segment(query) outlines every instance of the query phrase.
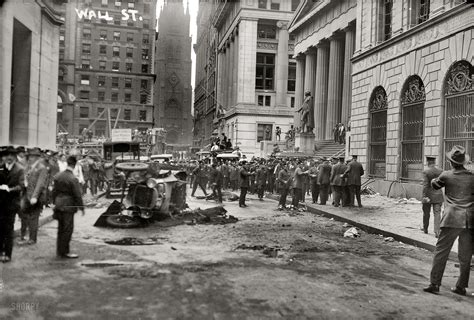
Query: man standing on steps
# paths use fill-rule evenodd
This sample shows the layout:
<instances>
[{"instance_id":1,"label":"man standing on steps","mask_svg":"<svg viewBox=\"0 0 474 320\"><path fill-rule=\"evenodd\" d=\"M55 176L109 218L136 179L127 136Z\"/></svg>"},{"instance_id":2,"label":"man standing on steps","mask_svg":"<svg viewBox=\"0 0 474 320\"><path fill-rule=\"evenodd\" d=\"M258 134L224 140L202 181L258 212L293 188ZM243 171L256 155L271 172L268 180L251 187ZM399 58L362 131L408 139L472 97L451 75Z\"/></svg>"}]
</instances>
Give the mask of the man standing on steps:
<instances>
[{"instance_id":1,"label":"man standing on steps","mask_svg":"<svg viewBox=\"0 0 474 320\"><path fill-rule=\"evenodd\" d=\"M77 160L75 156L69 156L67 159L67 169L56 176L54 180L53 199L55 205L54 209L53 218L58 219L57 256L61 258L78 258L77 254L70 253L70 243L74 227L74 214L80 210L84 216L84 207L82 197L81 187L77 179L73 173L74 169L77 164Z\"/></svg>"},{"instance_id":2,"label":"man standing on steps","mask_svg":"<svg viewBox=\"0 0 474 320\"><path fill-rule=\"evenodd\" d=\"M344 178L347 178L347 185L349 186L350 194L350 206L354 206L354 196L357 200L359 207L362 207L361 200L361 178L364 174L364 170L361 164L357 160L357 155L352 155L352 161L348 163L348 167L344 174Z\"/></svg>"},{"instance_id":3,"label":"man standing on steps","mask_svg":"<svg viewBox=\"0 0 474 320\"><path fill-rule=\"evenodd\" d=\"M469 162L469 157L466 155L464 147L455 145L446 155L451 165L452 170L444 171L439 177L432 180L431 183L434 189L438 190L444 187L445 191L445 211L440 224L440 232L434 253L432 268L430 276L430 285L422 290L431 293L438 293L448 258L454 243L458 238L458 255L460 275L455 287L450 289L452 292L460 295L466 295L466 288L468 287L473 249L474 215L474 173L465 168L465 164Z\"/></svg>"},{"instance_id":4,"label":"man standing on steps","mask_svg":"<svg viewBox=\"0 0 474 320\"><path fill-rule=\"evenodd\" d=\"M439 177L442 172L442 170L436 167L435 163L437 158L428 156L426 157L428 168L423 171L423 196L422 200L423 220L423 229L424 233L428 233L429 222L430 218L430 214L431 208L433 208L434 222L434 231L435 237L438 237L440 230L441 208L442 203L444 199L442 191L434 189L431 185L432 180Z\"/></svg>"}]
</instances>

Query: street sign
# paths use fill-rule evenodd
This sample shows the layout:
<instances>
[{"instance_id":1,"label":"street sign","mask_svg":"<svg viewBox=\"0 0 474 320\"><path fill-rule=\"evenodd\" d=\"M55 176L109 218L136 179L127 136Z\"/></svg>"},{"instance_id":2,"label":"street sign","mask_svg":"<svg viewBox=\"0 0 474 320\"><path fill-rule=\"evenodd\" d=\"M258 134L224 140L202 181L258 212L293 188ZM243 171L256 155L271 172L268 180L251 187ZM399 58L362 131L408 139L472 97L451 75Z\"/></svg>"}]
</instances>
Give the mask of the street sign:
<instances>
[{"instance_id":1,"label":"street sign","mask_svg":"<svg viewBox=\"0 0 474 320\"><path fill-rule=\"evenodd\" d=\"M131 142L132 140L132 129L112 129L111 137L111 141L114 142L120 141L123 142Z\"/></svg>"}]
</instances>

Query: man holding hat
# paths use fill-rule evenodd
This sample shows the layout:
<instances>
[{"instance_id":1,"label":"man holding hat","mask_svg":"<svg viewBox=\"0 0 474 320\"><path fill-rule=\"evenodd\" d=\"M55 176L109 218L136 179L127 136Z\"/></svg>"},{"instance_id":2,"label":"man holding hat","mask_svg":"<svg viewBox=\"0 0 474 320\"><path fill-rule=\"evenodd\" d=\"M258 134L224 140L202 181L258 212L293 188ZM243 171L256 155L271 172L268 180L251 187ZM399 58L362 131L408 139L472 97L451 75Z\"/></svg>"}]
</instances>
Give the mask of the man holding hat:
<instances>
[{"instance_id":1,"label":"man holding hat","mask_svg":"<svg viewBox=\"0 0 474 320\"><path fill-rule=\"evenodd\" d=\"M432 187L437 190L444 187L445 191L445 211L440 224L440 232L434 253L433 262L430 278L430 285L422 290L431 293L438 293L445 268L452 247L456 239L458 239L458 254L460 275L455 287L450 290L458 295L466 295L466 289L468 286L473 248L474 210L474 173L466 169L464 165L469 161L469 157L466 155L464 147L455 145L446 155L451 165L451 170L442 172L440 176L431 181Z\"/></svg>"},{"instance_id":2,"label":"man holding hat","mask_svg":"<svg viewBox=\"0 0 474 320\"><path fill-rule=\"evenodd\" d=\"M29 239L27 244L33 244L37 242L37 237L39 217L43 209L43 205L46 203L48 170L46 166L44 165L41 152L38 148L34 148L27 151L27 165L25 177L25 185L26 189L22 200L23 204L20 217L21 219L21 244L25 244L25 239L27 228L29 231Z\"/></svg>"},{"instance_id":3,"label":"man holding hat","mask_svg":"<svg viewBox=\"0 0 474 320\"><path fill-rule=\"evenodd\" d=\"M431 207L433 208L434 222L434 233L437 238L440 231L441 205L444 199L442 191L434 189L431 185L431 181L439 176L443 171L435 166L436 158L434 157L428 156L426 157L428 168L423 171L423 196L422 200L423 220L423 229L424 233L428 233L428 228L429 224Z\"/></svg>"},{"instance_id":4,"label":"man holding hat","mask_svg":"<svg viewBox=\"0 0 474 320\"><path fill-rule=\"evenodd\" d=\"M17 152L14 147L9 146L3 153L5 163L0 166L0 208L2 208L0 211L0 248L1 260L4 262L10 262L13 248L14 227L15 215L19 212L20 208L21 193L24 188L24 169L17 162Z\"/></svg>"}]
</instances>

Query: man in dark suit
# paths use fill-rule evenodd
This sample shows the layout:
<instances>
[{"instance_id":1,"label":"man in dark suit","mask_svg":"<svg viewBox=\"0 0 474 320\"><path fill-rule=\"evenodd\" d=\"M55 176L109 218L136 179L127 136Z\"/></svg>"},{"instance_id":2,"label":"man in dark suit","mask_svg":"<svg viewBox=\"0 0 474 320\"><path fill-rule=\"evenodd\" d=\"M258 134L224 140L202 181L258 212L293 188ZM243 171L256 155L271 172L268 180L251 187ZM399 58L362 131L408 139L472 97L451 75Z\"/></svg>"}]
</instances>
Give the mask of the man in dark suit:
<instances>
[{"instance_id":1,"label":"man in dark suit","mask_svg":"<svg viewBox=\"0 0 474 320\"><path fill-rule=\"evenodd\" d=\"M423 220L423 229L424 233L428 233L429 224L431 207L433 208L434 222L434 231L435 237L438 237L440 230L441 209L441 205L444 199L442 191L434 189L431 185L431 181L436 178L442 173L442 170L436 167L435 163L437 158L428 156L426 157L428 168L423 171L423 196L422 200Z\"/></svg>"},{"instance_id":2,"label":"man in dark suit","mask_svg":"<svg viewBox=\"0 0 474 320\"><path fill-rule=\"evenodd\" d=\"M332 167L331 176L330 181L333 186L334 190L333 194L334 206L339 207L341 203L342 198L342 205L346 202L344 190L343 189L345 185L345 180L343 176L347 168L344 161L344 157L340 157L339 162Z\"/></svg>"},{"instance_id":3,"label":"man in dark suit","mask_svg":"<svg viewBox=\"0 0 474 320\"><path fill-rule=\"evenodd\" d=\"M364 174L364 170L361 164L357 160L357 155L352 155L352 161L349 163L343 177L347 178L347 185L349 186L350 194L350 206L354 206L354 197L357 197L358 206L362 208L361 199L361 178Z\"/></svg>"},{"instance_id":4,"label":"man in dark suit","mask_svg":"<svg viewBox=\"0 0 474 320\"><path fill-rule=\"evenodd\" d=\"M37 237L39 218L44 206L47 202L46 198L48 171L43 161L41 152L38 148L28 149L27 156L27 166L25 174L26 180L25 184L26 189L23 196L23 204L22 211L20 215L21 219L21 243L32 244L37 243ZM25 237L28 228L29 234L29 238L28 242L25 242Z\"/></svg>"},{"instance_id":5,"label":"man in dark suit","mask_svg":"<svg viewBox=\"0 0 474 320\"><path fill-rule=\"evenodd\" d=\"M318 178L318 172L319 160L315 161L317 162L311 161L310 166L308 173L309 179L312 198L312 204L316 204L320 193L319 186L317 182Z\"/></svg>"},{"instance_id":6,"label":"man in dark suit","mask_svg":"<svg viewBox=\"0 0 474 320\"><path fill-rule=\"evenodd\" d=\"M249 167L246 162L247 161L243 161L243 166L241 170L240 168L240 186L241 192L239 198L239 207L247 207L246 203L245 205L246 195L250 184L249 182L249 178L254 175L256 174L254 173L249 172Z\"/></svg>"},{"instance_id":7,"label":"man in dark suit","mask_svg":"<svg viewBox=\"0 0 474 320\"><path fill-rule=\"evenodd\" d=\"M72 236L74 225L74 215L79 209L84 215L84 208L81 189L79 182L73 173L73 171L77 163L77 159L73 156L69 156L67 159L67 169L56 176L54 180L53 199L55 205L53 217L58 220L57 256L64 258L75 258L79 257L75 254L70 253L70 249L69 244Z\"/></svg>"},{"instance_id":8,"label":"man in dark suit","mask_svg":"<svg viewBox=\"0 0 474 320\"><path fill-rule=\"evenodd\" d=\"M297 164L297 168L295 170L293 178L292 186L293 192L292 203L292 207L293 211L298 209L300 200L302 200L304 196L303 192L303 188L304 180L309 172L304 170L304 164L302 160L298 160Z\"/></svg>"},{"instance_id":9,"label":"man in dark suit","mask_svg":"<svg viewBox=\"0 0 474 320\"><path fill-rule=\"evenodd\" d=\"M222 170L221 166L218 167L216 163L213 163L212 166L210 177L210 181L213 194L213 195L216 199L216 201L220 204L222 204L222 187L224 179L223 176L221 169Z\"/></svg>"},{"instance_id":10,"label":"man in dark suit","mask_svg":"<svg viewBox=\"0 0 474 320\"><path fill-rule=\"evenodd\" d=\"M463 167L469 160L464 147L455 145L450 152L446 155L451 165L452 170L442 172L440 176L431 181L433 188L438 190L444 187L445 191L444 199L445 211L440 224L440 232L434 253L432 268L430 276L430 285L422 290L431 293L438 293L441 282L449 255L454 242L458 239L458 255L460 275L455 287L450 290L458 295L466 295L466 288L468 287L473 249L474 215L474 173Z\"/></svg>"},{"instance_id":11,"label":"man in dark suit","mask_svg":"<svg viewBox=\"0 0 474 320\"><path fill-rule=\"evenodd\" d=\"M321 205L325 205L328 199L329 193L330 181L330 177L332 168L327 158L323 158L323 162L318 168L318 180L320 199L320 203Z\"/></svg>"},{"instance_id":12,"label":"man in dark suit","mask_svg":"<svg viewBox=\"0 0 474 320\"><path fill-rule=\"evenodd\" d=\"M3 262L10 262L11 260L13 246L14 228L15 215L19 212L20 206L21 194L24 188L24 170L22 166L17 163L16 150L10 146L4 152L4 159L5 161L0 168L0 250L1 258Z\"/></svg>"}]
</instances>

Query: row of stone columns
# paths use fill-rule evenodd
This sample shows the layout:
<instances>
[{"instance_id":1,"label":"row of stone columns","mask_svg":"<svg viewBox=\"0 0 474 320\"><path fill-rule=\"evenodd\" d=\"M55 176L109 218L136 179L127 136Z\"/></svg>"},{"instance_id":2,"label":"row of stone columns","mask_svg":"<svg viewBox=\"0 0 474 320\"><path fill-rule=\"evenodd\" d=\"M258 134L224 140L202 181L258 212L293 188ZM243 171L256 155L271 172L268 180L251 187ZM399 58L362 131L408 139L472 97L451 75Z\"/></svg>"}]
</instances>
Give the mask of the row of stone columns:
<instances>
[{"instance_id":1,"label":"row of stone columns","mask_svg":"<svg viewBox=\"0 0 474 320\"><path fill-rule=\"evenodd\" d=\"M225 109L236 103L237 97L237 83L238 79L237 74L238 65L236 57L238 56L238 33L236 28L230 36L223 48L219 49L218 62L218 83L217 81L218 102L224 106Z\"/></svg>"},{"instance_id":2,"label":"row of stone columns","mask_svg":"<svg viewBox=\"0 0 474 320\"><path fill-rule=\"evenodd\" d=\"M340 122L345 124L349 121L351 94L351 60L354 50L354 39L355 31L352 26L344 29L345 34L341 33L334 34L327 40L320 41L316 46L308 49L303 56L297 56L296 97L295 102L298 109L303 101L303 96L305 91L310 91L314 98L314 114L315 124L314 133L317 140L333 139L333 128ZM300 128L299 118L296 114L295 121L295 126Z\"/></svg>"}]
</instances>

